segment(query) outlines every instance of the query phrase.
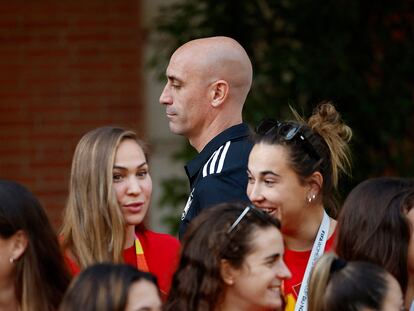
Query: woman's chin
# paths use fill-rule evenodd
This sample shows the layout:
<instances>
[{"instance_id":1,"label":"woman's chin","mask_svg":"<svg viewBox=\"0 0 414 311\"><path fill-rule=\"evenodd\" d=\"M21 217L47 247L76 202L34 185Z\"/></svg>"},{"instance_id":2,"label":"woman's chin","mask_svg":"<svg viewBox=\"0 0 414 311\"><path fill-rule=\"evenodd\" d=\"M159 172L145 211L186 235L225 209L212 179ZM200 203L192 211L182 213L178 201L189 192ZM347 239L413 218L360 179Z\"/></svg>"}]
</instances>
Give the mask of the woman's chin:
<instances>
[{"instance_id":1,"label":"woman's chin","mask_svg":"<svg viewBox=\"0 0 414 311\"><path fill-rule=\"evenodd\" d=\"M140 225L143 221L143 219L144 217L137 215L130 215L126 217L125 216L125 221L128 226L136 226Z\"/></svg>"}]
</instances>

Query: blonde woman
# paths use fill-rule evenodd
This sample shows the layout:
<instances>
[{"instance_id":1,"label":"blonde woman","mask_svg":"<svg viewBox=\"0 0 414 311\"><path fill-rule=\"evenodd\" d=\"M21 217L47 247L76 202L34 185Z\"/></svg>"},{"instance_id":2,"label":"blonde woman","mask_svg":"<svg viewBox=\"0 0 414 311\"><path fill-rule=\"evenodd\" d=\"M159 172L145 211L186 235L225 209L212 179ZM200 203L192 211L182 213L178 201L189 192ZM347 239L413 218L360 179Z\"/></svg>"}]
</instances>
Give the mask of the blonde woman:
<instances>
[{"instance_id":1,"label":"blonde woman","mask_svg":"<svg viewBox=\"0 0 414 311\"><path fill-rule=\"evenodd\" d=\"M143 271L151 272L157 277L161 293L165 296L169 291L171 279L178 259L179 243L174 237L148 230L143 222L148 210L152 191L152 184L147 159L142 145L134 132L115 127L103 127L91 131L84 135L78 144L73 158L68 199L65 211L61 234L68 264L73 274L77 274L81 270L93 264L102 262L127 263Z\"/></svg>"}]
</instances>

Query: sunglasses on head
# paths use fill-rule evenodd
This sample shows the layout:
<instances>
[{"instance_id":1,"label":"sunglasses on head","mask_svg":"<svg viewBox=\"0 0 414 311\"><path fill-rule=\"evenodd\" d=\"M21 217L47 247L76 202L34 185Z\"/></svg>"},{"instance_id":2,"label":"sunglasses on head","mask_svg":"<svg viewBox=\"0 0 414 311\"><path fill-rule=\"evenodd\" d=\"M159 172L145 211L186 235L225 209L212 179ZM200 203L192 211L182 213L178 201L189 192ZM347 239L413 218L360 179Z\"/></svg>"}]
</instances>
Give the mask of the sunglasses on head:
<instances>
[{"instance_id":1,"label":"sunglasses on head","mask_svg":"<svg viewBox=\"0 0 414 311\"><path fill-rule=\"evenodd\" d=\"M230 234L239 224L246 215L250 212L263 221L267 222L269 221L268 218L269 216L262 211L258 209L252 205L247 205L249 206L246 206L238 217L229 228L227 231L227 234Z\"/></svg>"},{"instance_id":2,"label":"sunglasses on head","mask_svg":"<svg viewBox=\"0 0 414 311\"><path fill-rule=\"evenodd\" d=\"M265 119L260 122L256 128L256 134L263 136L273 135L276 137L280 137L287 142L292 141L295 139L301 143L307 150L310 156L317 160L321 159L320 155L309 141L310 133L305 133L301 124L293 122L281 122L277 120L269 119Z\"/></svg>"}]
</instances>

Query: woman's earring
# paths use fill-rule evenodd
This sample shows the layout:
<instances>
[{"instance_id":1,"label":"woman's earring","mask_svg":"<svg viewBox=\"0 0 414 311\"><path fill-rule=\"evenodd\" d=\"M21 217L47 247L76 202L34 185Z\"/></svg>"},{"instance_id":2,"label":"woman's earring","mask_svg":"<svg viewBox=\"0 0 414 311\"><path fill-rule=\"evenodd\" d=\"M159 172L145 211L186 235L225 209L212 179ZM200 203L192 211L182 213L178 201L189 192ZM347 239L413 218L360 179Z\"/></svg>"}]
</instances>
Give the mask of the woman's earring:
<instances>
[{"instance_id":1,"label":"woman's earring","mask_svg":"<svg viewBox=\"0 0 414 311\"><path fill-rule=\"evenodd\" d=\"M316 196L314 193L313 195L308 197L308 202L311 203L316 197Z\"/></svg>"},{"instance_id":2,"label":"woman's earring","mask_svg":"<svg viewBox=\"0 0 414 311\"><path fill-rule=\"evenodd\" d=\"M14 262L14 258L12 257L9 258L10 263L13 263Z\"/></svg>"}]
</instances>

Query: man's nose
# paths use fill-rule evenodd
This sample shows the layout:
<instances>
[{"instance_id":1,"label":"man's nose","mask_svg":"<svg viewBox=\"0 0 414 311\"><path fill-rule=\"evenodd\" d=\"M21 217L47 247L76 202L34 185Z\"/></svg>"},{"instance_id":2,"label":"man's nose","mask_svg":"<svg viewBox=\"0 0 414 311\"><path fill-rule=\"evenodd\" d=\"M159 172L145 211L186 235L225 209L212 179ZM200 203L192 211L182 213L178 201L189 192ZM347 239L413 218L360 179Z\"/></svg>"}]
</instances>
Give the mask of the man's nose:
<instances>
[{"instance_id":1,"label":"man's nose","mask_svg":"<svg viewBox=\"0 0 414 311\"><path fill-rule=\"evenodd\" d=\"M173 104L172 103L172 97L171 97L168 85L168 83L167 83L164 88L160 96L159 100L160 104L167 105Z\"/></svg>"}]
</instances>

